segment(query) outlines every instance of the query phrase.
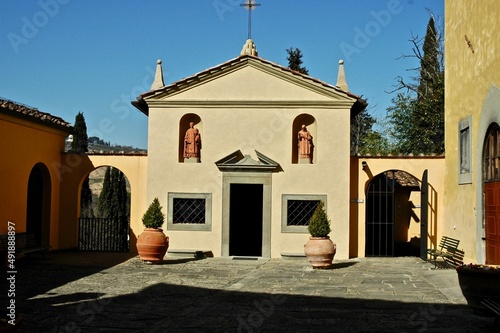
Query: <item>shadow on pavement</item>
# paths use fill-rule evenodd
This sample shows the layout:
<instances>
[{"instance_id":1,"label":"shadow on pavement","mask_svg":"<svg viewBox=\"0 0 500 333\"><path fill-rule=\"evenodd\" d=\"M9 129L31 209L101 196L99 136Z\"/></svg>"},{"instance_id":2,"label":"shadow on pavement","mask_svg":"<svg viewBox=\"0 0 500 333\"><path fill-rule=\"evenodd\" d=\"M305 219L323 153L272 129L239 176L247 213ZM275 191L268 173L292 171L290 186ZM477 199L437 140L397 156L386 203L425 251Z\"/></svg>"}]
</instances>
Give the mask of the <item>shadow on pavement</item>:
<instances>
[{"instance_id":1,"label":"shadow on pavement","mask_svg":"<svg viewBox=\"0 0 500 333\"><path fill-rule=\"evenodd\" d=\"M110 266L119 264L118 256L109 255L106 259L100 252L100 259L74 256L71 265L61 259L32 260L21 267L17 283L18 312L24 315L23 332L275 332L279 331L288 332L491 332L493 318L478 317L464 305L420 302L406 302L363 298L362 294L351 297L328 297L262 292L257 293L204 288L159 282L163 270L143 270L144 279L140 281L132 279L127 283L145 285L139 292L120 293L120 284L100 285L106 273L105 258ZM62 294L50 291L58 287L65 288L71 281L78 281L78 290ZM130 272L130 268L116 268L115 274L121 277ZM340 271L356 263L338 263L333 266ZM166 270L170 265L184 261L174 259L165 263ZM134 264L136 270L143 264L139 261ZM107 292L95 292L101 288Z\"/></svg>"}]
</instances>

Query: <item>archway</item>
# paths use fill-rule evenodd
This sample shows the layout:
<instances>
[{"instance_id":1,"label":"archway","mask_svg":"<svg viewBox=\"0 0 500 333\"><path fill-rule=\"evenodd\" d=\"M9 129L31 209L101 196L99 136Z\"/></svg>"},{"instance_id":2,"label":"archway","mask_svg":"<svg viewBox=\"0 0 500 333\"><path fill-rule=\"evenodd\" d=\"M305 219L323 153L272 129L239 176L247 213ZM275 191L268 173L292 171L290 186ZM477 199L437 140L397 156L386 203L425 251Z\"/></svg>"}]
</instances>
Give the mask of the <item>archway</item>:
<instances>
[{"instance_id":1,"label":"archway","mask_svg":"<svg viewBox=\"0 0 500 333\"><path fill-rule=\"evenodd\" d=\"M486 264L500 264L500 128L498 124L494 123L490 125L485 138L483 149L483 182L484 204L485 234Z\"/></svg>"},{"instance_id":2,"label":"archway","mask_svg":"<svg viewBox=\"0 0 500 333\"><path fill-rule=\"evenodd\" d=\"M389 170L378 175L373 178L368 185L366 195L366 213L365 256L383 256L387 257L402 256L418 256L420 248L420 238L416 236L420 229L413 225L412 221L416 222L420 222L420 218L412 211L416 207L411 200L412 192L420 190L418 181L415 177L404 171L400 170Z\"/></svg>"},{"instance_id":3,"label":"archway","mask_svg":"<svg viewBox=\"0 0 500 333\"><path fill-rule=\"evenodd\" d=\"M45 165L41 163L37 163L31 170L28 183L27 200L26 233L34 234L36 242L44 246L48 246L50 242L50 221L51 199L51 188L50 175L49 171Z\"/></svg>"},{"instance_id":4,"label":"archway","mask_svg":"<svg viewBox=\"0 0 500 333\"><path fill-rule=\"evenodd\" d=\"M129 252L130 248L130 196L131 190L130 183L125 175L117 168L106 166L97 168L88 175L90 190L92 194L91 207L85 210L87 213L84 217L81 212L85 211L80 206L79 229L79 250L85 251L124 252Z\"/></svg>"}]
</instances>

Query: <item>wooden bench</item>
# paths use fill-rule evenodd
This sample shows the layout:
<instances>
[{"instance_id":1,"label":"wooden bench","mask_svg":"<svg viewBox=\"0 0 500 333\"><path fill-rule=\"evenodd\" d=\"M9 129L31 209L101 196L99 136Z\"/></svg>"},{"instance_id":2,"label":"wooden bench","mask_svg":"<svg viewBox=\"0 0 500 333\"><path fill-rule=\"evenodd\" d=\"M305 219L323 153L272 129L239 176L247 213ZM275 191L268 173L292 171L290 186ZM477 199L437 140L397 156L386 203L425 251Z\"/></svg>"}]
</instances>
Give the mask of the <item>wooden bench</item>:
<instances>
[{"instance_id":1,"label":"wooden bench","mask_svg":"<svg viewBox=\"0 0 500 333\"><path fill-rule=\"evenodd\" d=\"M442 236L441 240L437 249L428 249L427 252L433 259L435 264L434 268L438 267L437 266L437 258L442 257L440 258L451 260L453 259L457 250L460 241L456 239L446 236Z\"/></svg>"},{"instance_id":2,"label":"wooden bench","mask_svg":"<svg viewBox=\"0 0 500 333\"><path fill-rule=\"evenodd\" d=\"M40 252L44 257L44 253L50 249L50 246L41 246L36 240L34 234L20 233L15 235L16 249L16 256L21 257L28 254ZM2 234L4 235L0 235L0 241L4 249L8 249L8 235Z\"/></svg>"},{"instance_id":3,"label":"wooden bench","mask_svg":"<svg viewBox=\"0 0 500 333\"><path fill-rule=\"evenodd\" d=\"M496 327L499 321L500 317L500 304L495 301L496 300L490 299L485 299L481 301L481 304L491 311L495 318L493 325L493 327Z\"/></svg>"},{"instance_id":4,"label":"wooden bench","mask_svg":"<svg viewBox=\"0 0 500 333\"><path fill-rule=\"evenodd\" d=\"M454 268L463 264L464 255L464 251L461 249L456 249L452 252L450 252L450 256L443 257L443 261L450 266Z\"/></svg>"}]
</instances>

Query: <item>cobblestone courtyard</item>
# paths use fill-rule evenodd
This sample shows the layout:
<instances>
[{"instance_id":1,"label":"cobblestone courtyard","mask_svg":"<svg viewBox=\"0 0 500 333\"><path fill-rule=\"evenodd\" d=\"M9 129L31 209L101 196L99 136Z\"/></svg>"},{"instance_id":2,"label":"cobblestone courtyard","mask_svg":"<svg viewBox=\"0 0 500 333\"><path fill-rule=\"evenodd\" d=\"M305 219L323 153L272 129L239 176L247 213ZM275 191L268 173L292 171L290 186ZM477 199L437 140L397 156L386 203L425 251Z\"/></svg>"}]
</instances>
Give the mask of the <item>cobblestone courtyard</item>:
<instances>
[{"instance_id":1,"label":"cobblestone courtyard","mask_svg":"<svg viewBox=\"0 0 500 333\"><path fill-rule=\"evenodd\" d=\"M455 271L451 269L432 270L433 265L415 257L392 258L373 258L338 261L329 270L312 270L305 259L287 260L276 259L236 260L229 258L209 258L201 260L170 259L159 265L146 265L130 254L104 253L53 252L44 259L34 257L21 263L17 274L16 299L18 312L23 314L22 332L301 332L492 332L493 319L475 316L467 306L459 288Z\"/></svg>"}]
</instances>

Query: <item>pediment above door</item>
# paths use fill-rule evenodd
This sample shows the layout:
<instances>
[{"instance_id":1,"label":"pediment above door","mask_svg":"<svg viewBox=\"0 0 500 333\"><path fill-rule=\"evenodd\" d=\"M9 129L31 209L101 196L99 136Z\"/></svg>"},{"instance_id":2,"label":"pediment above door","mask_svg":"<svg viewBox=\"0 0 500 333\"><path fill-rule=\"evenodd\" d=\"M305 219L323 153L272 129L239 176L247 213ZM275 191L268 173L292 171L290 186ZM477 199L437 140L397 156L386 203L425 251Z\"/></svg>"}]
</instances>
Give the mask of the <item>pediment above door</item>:
<instances>
[{"instance_id":1,"label":"pediment above door","mask_svg":"<svg viewBox=\"0 0 500 333\"><path fill-rule=\"evenodd\" d=\"M249 155L245 155L239 150L238 150L215 162L220 171L241 172L278 172L282 170L279 164L273 160L256 150L255 151L258 160Z\"/></svg>"}]
</instances>

